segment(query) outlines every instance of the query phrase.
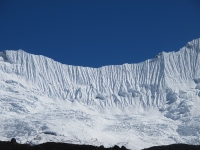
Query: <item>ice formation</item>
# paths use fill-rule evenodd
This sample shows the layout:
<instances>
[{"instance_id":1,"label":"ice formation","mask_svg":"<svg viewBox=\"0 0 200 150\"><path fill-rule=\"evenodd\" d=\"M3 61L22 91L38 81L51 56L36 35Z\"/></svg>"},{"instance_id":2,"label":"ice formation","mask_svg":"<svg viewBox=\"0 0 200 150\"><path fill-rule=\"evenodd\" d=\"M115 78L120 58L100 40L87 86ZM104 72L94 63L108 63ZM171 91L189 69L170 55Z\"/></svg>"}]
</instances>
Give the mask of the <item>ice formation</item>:
<instances>
[{"instance_id":1,"label":"ice formation","mask_svg":"<svg viewBox=\"0 0 200 150\"><path fill-rule=\"evenodd\" d=\"M200 38L187 43L187 44L177 52L159 53L156 57L137 64L129 64L106 66L99 68L94 68L66 65L62 64L44 56L30 54L20 50L16 51L8 50L0 52L0 135L0 140L10 140L13 136L22 143L36 144L50 141L112 146L116 144L123 145L131 149L139 149L151 146L176 143L200 144L200 64Z\"/></svg>"}]
</instances>

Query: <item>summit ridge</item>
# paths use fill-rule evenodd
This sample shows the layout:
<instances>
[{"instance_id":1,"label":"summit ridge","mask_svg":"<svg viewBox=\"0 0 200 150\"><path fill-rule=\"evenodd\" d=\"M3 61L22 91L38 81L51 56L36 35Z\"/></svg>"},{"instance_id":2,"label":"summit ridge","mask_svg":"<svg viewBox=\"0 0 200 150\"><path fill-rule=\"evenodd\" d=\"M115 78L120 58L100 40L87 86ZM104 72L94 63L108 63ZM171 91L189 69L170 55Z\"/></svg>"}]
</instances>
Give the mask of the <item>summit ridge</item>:
<instances>
[{"instance_id":1,"label":"summit ridge","mask_svg":"<svg viewBox=\"0 0 200 150\"><path fill-rule=\"evenodd\" d=\"M200 50L200 39L196 39L188 43L177 52L161 52L156 57L137 64L132 64L114 65L95 68L68 65L62 64L44 56L30 54L22 50L15 51L11 50L0 52L0 115L1 121L0 140L7 140L14 137L22 143L26 143L37 144L49 141L111 146L116 145L124 145L128 148L133 149L139 149L157 145L177 143L200 144L199 138L200 130L199 122L200 112L200 58L199 54Z\"/></svg>"}]
</instances>

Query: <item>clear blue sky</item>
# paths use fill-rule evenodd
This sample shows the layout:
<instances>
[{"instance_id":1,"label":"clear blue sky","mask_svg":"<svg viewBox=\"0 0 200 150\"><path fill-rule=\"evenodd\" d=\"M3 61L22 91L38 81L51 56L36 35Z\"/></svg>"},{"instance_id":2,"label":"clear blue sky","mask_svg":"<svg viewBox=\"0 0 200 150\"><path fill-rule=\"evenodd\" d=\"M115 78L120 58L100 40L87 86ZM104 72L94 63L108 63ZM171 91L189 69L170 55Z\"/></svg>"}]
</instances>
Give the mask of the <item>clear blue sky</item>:
<instances>
[{"instance_id":1,"label":"clear blue sky","mask_svg":"<svg viewBox=\"0 0 200 150\"><path fill-rule=\"evenodd\" d=\"M99 67L107 65L118 65L126 63L137 63L153 57L161 51L177 51L189 41L200 37L200 0L0 0L0 51L11 49L14 50L22 49L27 52L46 56L65 64L93 67Z\"/></svg>"}]
</instances>

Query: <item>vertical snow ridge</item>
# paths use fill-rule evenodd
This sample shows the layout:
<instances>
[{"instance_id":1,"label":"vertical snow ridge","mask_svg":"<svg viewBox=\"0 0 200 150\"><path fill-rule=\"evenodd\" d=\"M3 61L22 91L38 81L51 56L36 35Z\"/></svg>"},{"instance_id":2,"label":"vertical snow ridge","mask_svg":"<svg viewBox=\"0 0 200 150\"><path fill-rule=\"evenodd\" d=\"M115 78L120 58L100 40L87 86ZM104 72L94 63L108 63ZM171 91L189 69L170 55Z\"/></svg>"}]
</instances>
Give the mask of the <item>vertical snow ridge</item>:
<instances>
[{"instance_id":1,"label":"vertical snow ridge","mask_svg":"<svg viewBox=\"0 0 200 150\"><path fill-rule=\"evenodd\" d=\"M179 82L189 80L200 77L199 71L200 63L199 53L200 51L200 39L198 39L190 42L188 42L186 46L180 49L180 51L176 52L165 53L164 55L165 71L165 75L166 79L170 79L176 82Z\"/></svg>"},{"instance_id":2,"label":"vertical snow ridge","mask_svg":"<svg viewBox=\"0 0 200 150\"><path fill-rule=\"evenodd\" d=\"M197 39L190 42L178 52L172 52L168 53L162 52L158 58L153 58L137 64L127 64L97 68L82 67L78 66L64 65L49 58L39 55L35 55L27 53L21 50L15 51L10 50L1 53L1 56L5 58L5 62L9 63L9 67L2 64L0 69L5 72L11 74L16 74L31 82L42 92L50 97L57 98L64 100L75 100L88 105L92 105L96 107L123 107L131 105L136 107L137 106L149 107L150 106L161 106L166 100L166 94L165 92L166 88L174 86L175 82L181 82L187 80L192 80L199 77L200 73L199 66L200 60L199 56L200 46L200 39Z\"/></svg>"}]
</instances>

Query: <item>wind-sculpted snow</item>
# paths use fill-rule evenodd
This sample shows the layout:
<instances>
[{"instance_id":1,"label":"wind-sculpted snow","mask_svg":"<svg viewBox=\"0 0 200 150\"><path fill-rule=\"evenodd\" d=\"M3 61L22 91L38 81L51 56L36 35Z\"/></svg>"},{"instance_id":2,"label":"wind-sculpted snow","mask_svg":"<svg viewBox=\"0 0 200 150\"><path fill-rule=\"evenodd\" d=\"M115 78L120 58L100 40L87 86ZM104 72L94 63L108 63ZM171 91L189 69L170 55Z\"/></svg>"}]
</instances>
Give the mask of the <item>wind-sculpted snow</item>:
<instances>
[{"instance_id":1,"label":"wind-sculpted snow","mask_svg":"<svg viewBox=\"0 0 200 150\"><path fill-rule=\"evenodd\" d=\"M163 72L164 74L163 65L163 59L156 59L148 60L142 63L138 64L126 64L119 66L109 66L98 68L92 68L75 66L65 65L61 64L43 56L38 56L27 53L21 50L17 51L4 51L2 55L8 64L4 64L1 68L2 72L5 72L11 74L15 74L23 78L24 80L29 81L44 94L52 98L58 98L65 101L65 100L78 101L85 104L95 106L99 108L110 107L122 107L130 105L135 106L137 98L140 102L142 106L156 106L160 104L160 96L159 90L161 90L164 83Z\"/></svg>"},{"instance_id":2,"label":"wind-sculpted snow","mask_svg":"<svg viewBox=\"0 0 200 150\"><path fill-rule=\"evenodd\" d=\"M137 64L129 64L106 66L99 68L94 68L66 65L62 64L44 56L30 54L20 50L16 51L8 50L0 52L0 111L1 125L0 138L7 140L13 136L22 142L39 143L53 140L54 141L91 144L97 145L102 144L109 146L117 144L124 145L128 148L133 149L138 149L150 146L165 144L179 143L200 144L199 139L199 120L193 118L199 118L200 98L200 39L189 42L177 52L162 52L153 58Z\"/></svg>"}]
</instances>

